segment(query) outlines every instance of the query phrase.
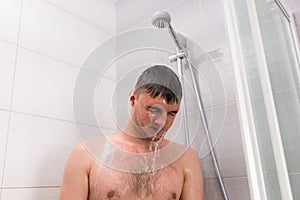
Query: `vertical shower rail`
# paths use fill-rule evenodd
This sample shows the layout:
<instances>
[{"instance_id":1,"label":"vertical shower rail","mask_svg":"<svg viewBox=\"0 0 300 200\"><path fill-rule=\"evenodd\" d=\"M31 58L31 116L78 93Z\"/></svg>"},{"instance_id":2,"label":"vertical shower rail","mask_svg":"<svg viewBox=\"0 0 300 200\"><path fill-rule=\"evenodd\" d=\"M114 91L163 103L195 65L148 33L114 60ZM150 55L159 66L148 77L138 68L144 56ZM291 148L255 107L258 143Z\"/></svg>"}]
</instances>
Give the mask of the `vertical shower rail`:
<instances>
[{"instance_id":1,"label":"vertical shower rail","mask_svg":"<svg viewBox=\"0 0 300 200\"><path fill-rule=\"evenodd\" d=\"M182 85L183 85L183 93L185 93L183 82L184 78L183 80L182 62L184 58L189 68L189 71L191 75L194 90L197 100L199 112L201 116L202 124L204 128L206 138L212 159L214 168L217 176L218 181L220 185L224 200L229 200L225 186L220 171L219 164L217 160L216 155L213 144L208 125L205 112L204 111L203 103L202 102L200 90L195 77L192 64L191 63L187 57L185 52L179 48L177 48L177 54L171 57L170 60L177 60L179 77L180 77ZM186 145L190 147L190 142L188 133L187 120L187 114L186 107L185 96L184 94L183 103L183 112L184 124L186 141Z\"/></svg>"},{"instance_id":2,"label":"vertical shower rail","mask_svg":"<svg viewBox=\"0 0 300 200\"><path fill-rule=\"evenodd\" d=\"M203 105L200 91L199 87L197 83L196 76L195 78L193 67L191 63L187 57L185 59L188 65L192 80L194 89L194 91L196 95L198 106L199 112L201 116L202 124L204 128L206 139L208 143L209 151L212 158L213 164L217 177L219 183L221 188L224 199L225 200L229 200L226 190L225 185L222 178L220 171L218 160L217 160L213 144L212 140L207 121L206 116Z\"/></svg>"}]
</instances>

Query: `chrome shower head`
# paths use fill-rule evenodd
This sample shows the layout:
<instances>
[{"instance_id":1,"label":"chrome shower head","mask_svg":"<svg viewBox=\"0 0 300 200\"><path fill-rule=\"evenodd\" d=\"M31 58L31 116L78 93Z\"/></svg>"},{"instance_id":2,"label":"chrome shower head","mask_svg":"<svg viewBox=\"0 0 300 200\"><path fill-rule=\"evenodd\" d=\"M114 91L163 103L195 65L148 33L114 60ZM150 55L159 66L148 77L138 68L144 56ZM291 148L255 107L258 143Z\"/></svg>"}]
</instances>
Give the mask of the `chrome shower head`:
<instances>
[{"instance_id":1,"label":"chrome shower head","mask_svg":"<svg viewBox=\"0 0 300 200\"><path fill-rule=\"evenodd\" d=\"M165 28L170 26L171 18L170 14L168 12L162 11L158 11L156 12L155 12L152 18L152 22L153 26L154 26L158 28Z\"/></svg>"},{"instance_id":2,"label":"chrome shower head","mask_svg":"<svg viewBox=\"0 0 300 200\"><path fill-rule=\"evenodd\" d=\"M152 22L153 26L157 27L158 28L162 28L160 29L166 28L168 29L174 41L176 46L178 49L183 51L184 50L183 45L181 40L180 42L178 37L185 38L179 34L177 34L170 23L171 21L171 17L169 13L164 11L158 11L156 12L155 12L152 18Z\"/></svg>"}]
</instances>

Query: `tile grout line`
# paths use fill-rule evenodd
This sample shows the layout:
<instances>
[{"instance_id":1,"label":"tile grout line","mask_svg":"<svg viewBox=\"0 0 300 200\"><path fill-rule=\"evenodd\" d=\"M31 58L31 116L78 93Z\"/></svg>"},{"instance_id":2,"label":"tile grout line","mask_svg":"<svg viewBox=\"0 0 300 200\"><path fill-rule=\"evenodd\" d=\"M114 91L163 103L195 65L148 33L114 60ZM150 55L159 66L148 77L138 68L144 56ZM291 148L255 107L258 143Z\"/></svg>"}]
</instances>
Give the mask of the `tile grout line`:
<instances>
[{"instance_id":1,"label":"tile grout line","mask_svg":"<svg viewBox=\"0 0 300 200\"><path fill-rule=\"evenodd\" d=\"M0 200L2 199L2 190L4 182L6 165L7 153L9 137L11 118L12 111L11 113L11 111L13 99L14 90L15 78L17 66L17 62L18 58L19 49L20 33L22 16L23 8L23 4L24 0L22 0L21 3L19 12L20 12L18 28L17 45L15 55L15 59L13 76L11 90L11 94L10 105L7 128L4 154L3 163L2 177L0 195Z\"/></svg>"},{"instance_id":2,"label":"tile grout line","mask_svg":"<svg viewBox=\"0 0 300 200\"><path fill-rule=\"evenodd\" d=\"M2 111L6 111L18 114L25 115L33 117L41 118L51 120L55 120L55 121L71 123L75 125L83 125L96 128L102 128L112 130L116 130L110 127L100 126L98 126L86 123L73 121L57 118L45 116L32 113L29 113L17 111L12 110L0 109Z\"/></svg>"},{"instance_id":3,"label":"tile grout line","mask_svg":"<svg viewBox=\"0 0 300 200\"><path fill-rule=\"evenodd\" d=\"M13 187L13 186L11 187L3 187L2 189L10 190L13 189L58 189L62 186L33 186L23 187L21 186L17 187L19 186Z\"/></svg>"},{"instance_id":4,"label":"tile grout line","mask_svg":"<svg viewBox=\"0 0 300 200\"><path fill-rule=\"evenodd\" d=\"M19 44L16 44L6 40L0 38L0 41L16 47L18 47L31 52L47 58L53 60L57 62L71 66L77 69L81 70L94 74L98 75L98 74L92 71L85 69L83 69L79 66L68 62L58 58L54 57L50 55L48 55L33 49L25 47ZM116 81L115 79L107 75L104 75L102 76L111 80Z\"/></svg>"},{"instance_id":5,"label":"tile grout line","mask_svg":"<svg viewBox=\"0 0 300 200\"><path fill-rule=\"evenodd\" d=\"M1 38L0 37L0 41L4 43L6 43L10 45L17 46L17 44L8 40Z\"/></svg>"},{"instance_id":6,"label":"tile grout line","mask_svg":"<svg viewBox=\"0 0 300 200\"><path fill-rule=\"evenodd\" d=\"M248 176L222 176L223 179L228 179L226 180L233 179L248 179ZM210 177L208 178L204 178L204 180L214 180L218 177Z\"/></svg>"},{"instance_id":7,"label":"tile grout line","mask_svg":"<svg viewBox=\"0 0 300 200\"><path fill-rule=\"evenodd\" d=\"M72 16L78 19L79 20L84 22L100 31L101 31L111 36L114 36L115 34L108 32L108 31L101 28L85 19L80 17L68 10L64 8L59 6L52 2L48 0L46 0L47 3L52 6L63 11Z\"/></svg>"},{"instance_id":8,"label":"tile grout line","mask_svg":"<svg viewBox=\"0 0 300 200\"><path fill-rule=\"evenodd\" d=\"M43 56L47 58L63 64L65 64L80 70L91 73L91 74L100 75L92 71L82 68L79 66L68 62L57 58L40 52L33 49L28 48L20 45L16 45L21 48L32 52L37 54L41 56ZM104 78L107 78L111 80L116 81L115 79L107 75L103 75Z\"/></svg>"}]
</instances>

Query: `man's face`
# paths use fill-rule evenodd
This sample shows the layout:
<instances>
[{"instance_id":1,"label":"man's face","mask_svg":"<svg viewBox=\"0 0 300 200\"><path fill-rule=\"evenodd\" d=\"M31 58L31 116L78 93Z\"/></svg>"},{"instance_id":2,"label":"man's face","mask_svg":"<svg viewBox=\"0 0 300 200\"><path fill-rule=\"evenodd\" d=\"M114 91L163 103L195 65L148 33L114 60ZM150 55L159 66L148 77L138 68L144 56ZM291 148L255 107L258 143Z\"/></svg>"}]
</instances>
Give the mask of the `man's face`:
<instances>
[{"instance_id":1,"label":"man's face","mask_svg":"<svg viewBox=\"0 0 300 200\"><path fill-rule=\"evenodd\" d=\"M167 131L171 126L175 118L180 106L178 103L173 103L169 104L160 96L155 98L151 97L149 93L141 93L137 99L136 94L133 101L131 98L132 107L131 116L136 129L139 133L139 137L144 138L148 138L155 141L159 140Z\"/></svg>"}]
</instances>

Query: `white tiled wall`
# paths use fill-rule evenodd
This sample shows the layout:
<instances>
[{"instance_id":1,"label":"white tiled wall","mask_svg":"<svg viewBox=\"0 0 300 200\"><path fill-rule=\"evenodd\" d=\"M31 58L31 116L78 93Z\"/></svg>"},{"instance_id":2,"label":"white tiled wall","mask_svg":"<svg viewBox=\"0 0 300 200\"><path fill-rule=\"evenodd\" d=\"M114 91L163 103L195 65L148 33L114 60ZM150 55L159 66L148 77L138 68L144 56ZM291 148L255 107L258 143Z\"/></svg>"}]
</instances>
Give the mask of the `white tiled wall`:
<instances>
[{"instance_id":1,"label":"white tiled wall","mask_svg":"<svg viewBox=\"0 0 300 200\"><path fill-rule=\"evenodd\" d=\"M22 0L11 0L9 1L0 1L0 25L1 29L0 34L0 39L3 40L16 44L18 39L18 35L19 21L20 20Z\"/></svg>"},{"instance_id":2,"label":"white tiled wall","mask_svg":"<svg viewBox=\"0 0 300 200\"><path fill-rule=\"evenodd\" d=\"M48 57L23 48L19 48L15 77L14 90L14 97L12 103L12 110L20 112L27 113L59 119L73 121L72 102L73 90L77 76L79 72L79 68L58 61Z\"/></svg>"},{"instance_id":3,"label":"white tiled wall","mask_svg":"<svg viewBox=\"0 0 300 200\"><path fill-rule=\"evenodd\" d=\"M80 66L89 53L98 45L110 36L108 33L91 25L84 21L51 4L46 1L38 0L24 0L23 5L20 34L20 45L38 52L60 60L75 65Z\"/></svg>"},{"instance_id":4,"label":"white tiled wall","mask_svg":"<svg viewBox=\"0 0 300 200\"><path fill-rule=\"evenodd\" d=\"M87 0L83 1L63 0L48 0L48 2L57 7L64 10L69 13L85 21L110 34L114 34L116 29L115 24L115 18L116 14L114 9L115 3L114 1L109 1Z\"/></svg>"},{"instance_id":5,"label":"white tiled wall","mask_svg":"<svg viewBox=\"0 0 300 200\"><path fill-rule=\"evenodd\" d=\"M0 1L0 133L0 183L1 188L0 199L12 200L21 199L27 200L42 199L58 199L60 186L65 162L74 146L82 139L97 135L97 128L85 125L80 125L81 129L88 133L79 133L73 118L73 93L76 80L82 64L96 47L115 34L115 1L109 0L80 0L76 1L36 0L11 0L9 1ZM97 94L99 99L111 91L115 84L112 72L109 78L104 76L105 80L109 80L109 88L102 88ZM105 131L111 132L114 124L109 121L105 125ZM109 119L111 113L104 113L110 111L102 110L103 114ZM92 76L98 77L97 73Z\"/></svg>"},{"instance_id":6,"label":"white tiled wall","mask_svg":"<svg viewBox=\"0 0 300 200\"><path fill-rule=\"evenodd\" d=\"M7 138L7 134L9 121L9 112L7 111L0 111L0 171L0 182L2 185L3 175L4 164L5 154L5 150Z\"/></svg>"},{"instance_id":7,"label":"white tiled wall","mask_svg":"<svg viewBox=\"0 0 300 200\"><path fill-rule=\"evenodd\" d=\"M40 199L47 200L54 200L59 199L59 188L26 188L22 189L3 189L2 193L2 200L15 200L19 199L26 200Z\"/></svg>"},{"instance_id":8,"label":"white tiled wall","mask_svg":"<svg viewBox=\"0 0 300 200\"><path fill-rule=\"evenodd\" d=\"M56 186L60 186L64 164L73 147L79 142L74 126L74 123L67 122L41 117L32 116L25 114L11 113L8 146L6 153L6 159L4 175L3 187L23 187Z\"/></svg>"},{"instance_id":9,"label":"white tiled wall","mask_svg":"<svg viewBox=\"0 0 300 200\"><path fill-rule=\"evenodd\" d=\"M115 126L117 119L116 113L114 113L114 102L113 98L117 91L116 90L116 81L109 78L104 77L97 83L97 88L95 92L95 114L97 119L98 125L99 123L101 127L104 127L111 128Z\"/></svg>"},{"instance_id":10,"label":"white tiled wall","mask_svg":"<svg viewBox=\"0 0 300 200\"><path fill-rule=\"evenodd\" d=\"M1 96L0 101L0 109L4 109L8 110L10 108L12 91L13 77L14 72L15 68L15 63L16 51L17 47L14 45L0 40L0 92Z\"/></svg>"},{"instance_id":11,"label":"white tiled wall","mask_svg":"<svg viewBox=\"0 0 300 200\"><path fill-rule=\"evenodd\" d=\"M243 151L242 140L240 132L239 121L237 107L236 103L226 104L226 116L224 119L224 125L218 141L217 148L219 156L219 160L221 167L223 177L247 177L246 166L244 160L244 155Z\"/></svg>"}]
</instances>

